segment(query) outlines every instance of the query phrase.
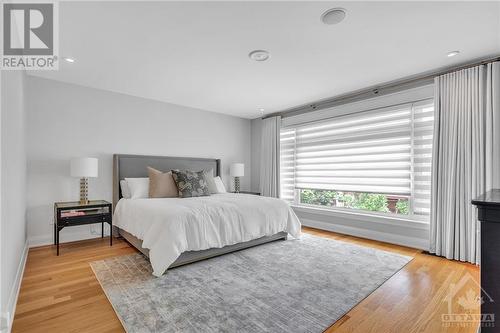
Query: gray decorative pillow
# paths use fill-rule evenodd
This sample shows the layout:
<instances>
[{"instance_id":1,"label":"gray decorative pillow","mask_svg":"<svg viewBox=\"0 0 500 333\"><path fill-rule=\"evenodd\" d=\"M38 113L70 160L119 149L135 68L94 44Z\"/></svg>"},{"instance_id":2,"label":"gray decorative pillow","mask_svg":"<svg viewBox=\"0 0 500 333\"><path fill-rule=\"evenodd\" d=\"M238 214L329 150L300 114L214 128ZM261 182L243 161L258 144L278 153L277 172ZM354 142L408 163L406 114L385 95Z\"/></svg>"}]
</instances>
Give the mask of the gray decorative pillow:
<instances>
[{"instance_id":1,"label":"gray decorative pillow","mask_svg":"<svg viewBox=\"0 0 500 333\"><path fill-rule=\"evenodd\" d=\"M190 171L172 170L172 176L176 184L179 193L179 197L183 198L205 196L209 196L210 193L207 182L204 176L204 171L194 172L195 171Z\"/></svg>"}]
</instances>

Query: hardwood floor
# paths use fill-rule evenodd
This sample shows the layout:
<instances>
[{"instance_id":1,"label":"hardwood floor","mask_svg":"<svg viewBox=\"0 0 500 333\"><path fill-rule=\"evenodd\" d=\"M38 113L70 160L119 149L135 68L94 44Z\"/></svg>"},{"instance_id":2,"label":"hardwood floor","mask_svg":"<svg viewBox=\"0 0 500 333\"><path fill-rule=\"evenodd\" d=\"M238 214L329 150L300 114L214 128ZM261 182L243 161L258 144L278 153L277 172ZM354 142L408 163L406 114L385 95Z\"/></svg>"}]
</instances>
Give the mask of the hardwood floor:
<instances>
[{"instance_id":1,"label":"hardwood floor","mask_svg":"<svg viewBox=\"0 0 500 333\"><path fill-rule=\"evenodd\" d=\"M453 323L447 327L443 324L442 315L449 313L447 296L453 295L450 305L451 313L457 314L468 313L478 313L477 299L473 297L479 293L479 269L473 265L451 261L425 254L418 250L309 228L303 228L304 232L320 236L394 252L415 257L412 261L333 325L326 332L330 333L351 332L367 333L406 332L445 332L476 333L477 324L462 323ZM30 249L20 292L13 325L13 332L120 332L124 331L116 315L94 275L88 263L96 260L137 252L128 243L119 239L110 247L107 238L63 244L61 248L61 256L55 257L55 247L49 246ZM451 288L452 284L457 284L458 288Z\"/></svg>"},{"instance_id":2,"label":"hardwood floor","mask_svg":"<svg viewBox=\"0 0 500 333\"><path fill-rule=\"evenodd\" d=\"M479 313L479 304L477 300L465 311L459 303L461 297L466 298L467 293L472 291L474 297L479 297L479 268L471 264L457 262L427 254L415 249L312 229L304 227L304 231L315 235L363 245L415 257L413 260L328 329L327 333L337 333L354 332L365 333L398 332L413 333L420 332L439 333L477 333L477 323L459 322L450 324L447 328L441 317L449 313L447 297L458 291L451 301L451 314ZM459 286L459 290L452 288L452 284Z\"/></svg>"}]
</instances>

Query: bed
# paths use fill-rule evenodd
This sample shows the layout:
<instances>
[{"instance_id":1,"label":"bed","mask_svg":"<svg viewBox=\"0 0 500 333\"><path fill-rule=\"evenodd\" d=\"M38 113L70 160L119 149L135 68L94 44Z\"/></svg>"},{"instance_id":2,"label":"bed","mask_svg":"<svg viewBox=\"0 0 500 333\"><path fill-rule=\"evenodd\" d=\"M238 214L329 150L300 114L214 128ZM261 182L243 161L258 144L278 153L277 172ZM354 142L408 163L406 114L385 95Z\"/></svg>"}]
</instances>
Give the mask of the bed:
<instances>
[{"instance_id":1,"label":"bed","mask_svg":"<svg viewBox=\"0 0 500 333\"><path fill-rule=\"evenodd\" d=\"M216 194L207 197L185 198L123 199L119 183L123 178L147 177L147 166L165 171L173 169L196 170L213 170L214 176L221 176L221 161L216 159L152 156L115 154L113 158L113 199L115 231L151 260L154 276L160 276L168 269L270 242L287 239L289 234L296 238L300 237L300 222L288 204L278 199L245 194L226 193Z\"/></svg>"}]
</instances>

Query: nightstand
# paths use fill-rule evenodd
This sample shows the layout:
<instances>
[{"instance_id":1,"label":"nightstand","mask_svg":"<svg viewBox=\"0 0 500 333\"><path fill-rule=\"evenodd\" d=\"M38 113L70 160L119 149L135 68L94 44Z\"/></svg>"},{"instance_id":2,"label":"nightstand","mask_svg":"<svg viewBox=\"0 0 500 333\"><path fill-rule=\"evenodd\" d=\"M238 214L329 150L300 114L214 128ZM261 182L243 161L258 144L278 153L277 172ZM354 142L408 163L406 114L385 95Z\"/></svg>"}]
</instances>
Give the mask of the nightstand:
<instances>
[{"instance_id":1,"label":"nightstand","mask_svg":"<svg viewBox=\"0 0 500 333\"><path fill-rule=\"evenodd\" d=\"M89 201L88 204L80 204L78 201L74 202L58 202L54 204L54 243L57 247L57 255L59 255L59 233L63 228L73 226L78 226L97 223L101 223L102 231L102 237L104 237L104 223L108 223L110 226L110 246L112 246L112 205L110 202L103 200L95 200L93 201Z\"/></svg>"},{"instance_id":2,"label":"nightstand","mask_svg":"<svg viewBox=\"0 0 500 333\"><path fill-rule=\"evenodd\" d=\"M235 192L234 191L230 193L234 193L249 194L256 195L260 196L261 195L260 192L245 191Z\"/></svg>"}]
</instances>

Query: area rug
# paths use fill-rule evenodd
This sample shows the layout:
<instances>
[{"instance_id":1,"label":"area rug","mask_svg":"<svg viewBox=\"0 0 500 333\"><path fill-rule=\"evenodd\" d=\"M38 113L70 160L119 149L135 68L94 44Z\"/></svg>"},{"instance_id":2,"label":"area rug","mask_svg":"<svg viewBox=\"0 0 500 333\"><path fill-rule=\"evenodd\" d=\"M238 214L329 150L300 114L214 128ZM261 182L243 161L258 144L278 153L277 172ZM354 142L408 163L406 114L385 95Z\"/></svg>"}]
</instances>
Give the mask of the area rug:
<instances>
[{"instance_id":1,"label":"area rug","mask_svg":"<svg viewBox=\"0 0 500 333\"><path fill-rule=\"evenodd\" d=\"M127 332L277 332L322 332L409 262L413 258L397 254L305 234L300 240L277 241L169 270L160 278L154 277L148 260L140 254L115 257L91 263L94 272Z\"/></svg>"}]
</instances>

